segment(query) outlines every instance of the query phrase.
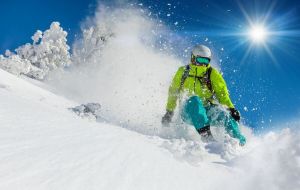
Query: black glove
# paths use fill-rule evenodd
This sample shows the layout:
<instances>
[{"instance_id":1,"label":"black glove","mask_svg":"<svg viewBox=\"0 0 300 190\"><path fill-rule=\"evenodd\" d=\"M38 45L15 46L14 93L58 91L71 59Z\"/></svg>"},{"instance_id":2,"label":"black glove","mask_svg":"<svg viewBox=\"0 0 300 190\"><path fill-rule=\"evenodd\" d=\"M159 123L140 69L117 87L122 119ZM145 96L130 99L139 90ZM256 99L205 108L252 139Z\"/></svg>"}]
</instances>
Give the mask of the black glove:
<instances>
[{"instance_id":1,"label":"black glove","mask_svg":"<svg viewBox=\"0 0 300 190\"><path fill-rule=\"evenodd\" d=\"M210 130L210 126L209 125L204 127L203 127L199 129L197 129L197 131L201 136L202 141L206 142L210 142L215 141Z\"/></svg>"},{"instance_id":2,"label":"black glove","mask_svg":"<svg viewBox=\"0 0 300 190\"><path fill-rule=\"evenodd\" d=\"M240 115L239 111L234 108L229 108L230 113L231 115L235 120L235 121L239 122L240 120Z\"/></svg>"},{"instance_id":3,"label":"black glove","mask_svg":"<svg viewBox=\"0 0 300 190\"><path fill-rule=\"evenodd\" d=\"M173 118L174 112L173 111L169 111L167 110L166 114L162 117L162 121L161 121L163 125L167 125L171 122L172 116Z\"/></svg>"}]
</instances>

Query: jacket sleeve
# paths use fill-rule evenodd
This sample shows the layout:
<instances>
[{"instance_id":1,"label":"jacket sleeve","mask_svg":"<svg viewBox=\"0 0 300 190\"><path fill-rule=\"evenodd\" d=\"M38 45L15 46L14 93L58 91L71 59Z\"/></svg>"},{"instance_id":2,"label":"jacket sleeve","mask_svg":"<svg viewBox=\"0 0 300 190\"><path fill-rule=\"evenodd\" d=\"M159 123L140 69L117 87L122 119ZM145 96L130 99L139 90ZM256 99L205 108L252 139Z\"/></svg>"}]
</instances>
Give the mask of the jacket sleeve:
<instances>
[{"instance_id":1,"label":"jacket sleeve","mask_svg":"<svg viewBox=\"0 0 300 190\"><path fill-rule=\"evenodd\" d=\"M184 71L184 67L180 67L177 71L174 77L173 78L172 82L169 88L168 99L167 105L166 108L167 111L174 111L177 105L177 101L180 94L179 90L182 76Z\"/></svg>"},{"instance_id":2,"label":"jacket sleeve","mask_svg":"<svg viewBox=\"0 0 300 190\"><path fill-rule=\"evenodd\" d=\"M211 75L211 79L212 87L215 93L217 100L218 98L219 103L228 107L229 108L234 108L234 106L230 98L226 83L224 79L220 73L215 69L213 69Z\"/></svg>"}]
</instances>

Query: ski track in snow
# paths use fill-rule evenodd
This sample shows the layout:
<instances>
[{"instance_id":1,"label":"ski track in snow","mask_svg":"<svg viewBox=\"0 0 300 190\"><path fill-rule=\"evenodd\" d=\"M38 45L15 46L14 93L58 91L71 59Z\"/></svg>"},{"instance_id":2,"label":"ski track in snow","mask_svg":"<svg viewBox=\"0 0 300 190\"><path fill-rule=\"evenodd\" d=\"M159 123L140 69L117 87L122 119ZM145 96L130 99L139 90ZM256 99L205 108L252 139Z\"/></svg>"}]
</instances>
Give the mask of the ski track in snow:
<instances>
[{"instance_id":1,"label":"ski track in snow","mask_svg":"<svg viewBox=\"0 0 300 190\"><path fill-rule=\"evenodd\" d=\"M232 189L286 189L299 189L300 169L300 150L299 133L293 135L288 129L280 134L270 133L263 138L254 140L245 147L244 153L229 161L224 161L217 153L210 153L201 142L183 139L164 139L157 136L148 136L113 125L82 119L67 109L79 104L78 103L67 100L8 73L0 69L0 189L117 189L224 189L224 187Z\"/></svg>"}]
</instances>

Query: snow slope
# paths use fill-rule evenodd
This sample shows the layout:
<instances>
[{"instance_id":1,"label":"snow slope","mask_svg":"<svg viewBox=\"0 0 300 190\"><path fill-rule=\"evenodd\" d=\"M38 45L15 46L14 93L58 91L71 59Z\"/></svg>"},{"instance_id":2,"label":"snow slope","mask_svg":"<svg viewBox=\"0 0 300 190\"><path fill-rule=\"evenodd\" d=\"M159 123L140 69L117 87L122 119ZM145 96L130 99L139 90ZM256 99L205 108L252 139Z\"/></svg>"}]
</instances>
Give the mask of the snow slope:
<instances>
[{"instance_id":1,"label":"snow slope","mask_svg":"<svg viewBox=\"0 0 300 190\"><path fill-rule=\"evenodd\" d=\"M281 189L300 190L300 135L297 127L276 132L270 132L260 137L247 134L248 142L245 147L238 147L234 142L203 144L192 128L175 130L171 128L167 129L159 127L167 95L167 89L173 74L182 62L167 51L174 46L162 42L160 29L163 25L140 14L140 9L117 9L113 11L104 9L96 13L91 26L83 30L83 38L75 43L72 56L74 66L67 69L61 73L51 73L46 83L19 78L0 69L0 189L10 190L79 189L83 190L100 189L145 190L168 189L177 190L181 189L222 190L226 189L261 190L269 189L274 190ZM99 102L102 107L102 114L109 123L103 123L81 118L68 109L88 102Z\"/></svg>"},{"instance_id":2,"label":"snow slope","mask_svg":"<svg viewBox=\"0 0 300 190\"><path fill-rule=\"evenodd\" d=\"M239 156L229 161L223 160L220 156L219 149L206 147L200 142L182 139L164 139L154 136L147 136L116 126L80 118L67 109L78 104L51 93L0 69L0 189L112 189L225 189L264 189L300 189L300 139L299 133L291 133L288 129L279 134L271 133L260 139L254 139Z\"/></svg>"}]
</instances>

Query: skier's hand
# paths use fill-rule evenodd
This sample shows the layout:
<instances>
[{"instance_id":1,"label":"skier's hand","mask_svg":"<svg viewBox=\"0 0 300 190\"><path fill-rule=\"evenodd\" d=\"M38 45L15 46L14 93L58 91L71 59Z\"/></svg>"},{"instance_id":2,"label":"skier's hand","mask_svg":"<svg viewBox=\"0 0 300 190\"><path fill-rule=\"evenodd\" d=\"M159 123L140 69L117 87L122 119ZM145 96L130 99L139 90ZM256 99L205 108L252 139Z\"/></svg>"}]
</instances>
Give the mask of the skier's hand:
<instances>
[{"instance_id":1,"label":"skier's hand","mask_svg":"<svg viewBox=\"0 0 300 190\"><path fill-rule=\"evenodd\" d=\"M239 111L234 108L229 108L230 113L233 118L238 122L240 121L240 115Z\"/></svg>"},{"instance_id":2,"label":"skier's hand","mask_svg":"<svg viewBox=\"0 0 300 190\"><path fill-rule=\"evenodd\" d=\"M167 110L166 114L162 117L162 121L161 121L163 125L168 125L171 121L172 118L174 114L174 112L170 111Z\"/></svg>"}]
</instances>

